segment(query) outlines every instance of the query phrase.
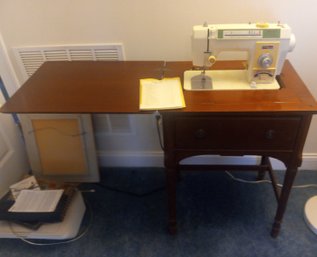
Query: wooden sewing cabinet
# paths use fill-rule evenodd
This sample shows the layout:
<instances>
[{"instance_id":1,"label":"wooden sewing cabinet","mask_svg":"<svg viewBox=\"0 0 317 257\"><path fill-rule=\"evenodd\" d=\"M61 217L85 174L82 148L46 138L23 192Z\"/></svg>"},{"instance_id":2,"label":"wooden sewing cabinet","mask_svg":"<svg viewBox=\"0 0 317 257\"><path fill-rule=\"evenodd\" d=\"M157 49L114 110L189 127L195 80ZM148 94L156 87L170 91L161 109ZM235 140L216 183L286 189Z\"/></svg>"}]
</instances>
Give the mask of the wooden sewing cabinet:
<instances>
[{"instance_id":1,"label":"wooden sewing cabinet","mask_svg":"<svg viewBox=\"0 0 317 257\"><path fill-rule=\"evenodd\" d=\"M184 91L186 108L179 110L160 111L163 121L164 145L164 163L166 169L169 217L168 222L169 231L173 234L177 232L176 209L176 188L178 172L183 169L225 169L258 170L260 179L267 170L270 175L278 205L271 234L274 238L278 235L293 182L302 161L302 153L312 116L317 110L316 102L289 62L286 61L282 72L278 79L281 86L281 90L214 91L202 92ZM146 113L139 110L139 79L149 77L159 78L164 73L167 78L177 76L183 79L183 72L191 68L191 62L167 62L165 67L163 62L158 61L104 62L49 62L44 64L16 93L0 110L9 114L13 112L20 113L135 113L139 114ZM261 161L258 165L234 167L226 165L203 166L180 165L180 161L187 157L208 154L231 156L256 155L261 157ZM277 188L277 183L268 158L273 157L283 162L287 168L282 189ZM213 68L218 69L241 69L242 65L238 62L219 62Z\"/></svg>"}]
</instances>

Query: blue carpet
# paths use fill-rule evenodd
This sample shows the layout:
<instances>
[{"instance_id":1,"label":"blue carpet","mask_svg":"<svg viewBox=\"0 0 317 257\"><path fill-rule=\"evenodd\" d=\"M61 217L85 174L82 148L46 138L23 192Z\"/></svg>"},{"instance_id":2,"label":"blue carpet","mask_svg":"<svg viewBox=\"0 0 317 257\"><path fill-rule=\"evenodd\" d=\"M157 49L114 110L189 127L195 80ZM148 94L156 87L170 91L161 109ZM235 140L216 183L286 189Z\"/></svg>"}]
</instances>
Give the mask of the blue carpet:
<instances>
[{"instance_id":1,"label":"blue carpet","mask_svg":"<svg viewBox=\"0 0 317 257\"><path fill-rule=\"evenodd\" d=\"M102 169L102 184L83 184L81 189L95 189L96 193L84 193L85 199L93 214L93 222L89 231L84 237L70 244L51 246L37 246L29 245L17 239L0 239L0 257L27 257L32 256L59 257L63 256L100 257L132 257L136 256L153 257L195 257L213 256L222 257L265 257L269 256L282 257L317 257L317 236L308 229L303 218L303 211L305 203L310 196L317 195L317 188L293 189L284 219L279 237L274 239L269 235L275 212L276 203L272 188L269 184L244 184L232 180L223 172L183 172L178 187L178 235L174 236L167 234L166 226L167 222L166 193L164 189L165 179L163 170L158 168L151 168L134 169ZM296 180L296 184L317 183L317 172L307 171L301 171ZM257 174L248 172L233 173L245 179L254 179ZM83 222L84 227L90 220L88 211Z\"/></svg>"}]
</instances>

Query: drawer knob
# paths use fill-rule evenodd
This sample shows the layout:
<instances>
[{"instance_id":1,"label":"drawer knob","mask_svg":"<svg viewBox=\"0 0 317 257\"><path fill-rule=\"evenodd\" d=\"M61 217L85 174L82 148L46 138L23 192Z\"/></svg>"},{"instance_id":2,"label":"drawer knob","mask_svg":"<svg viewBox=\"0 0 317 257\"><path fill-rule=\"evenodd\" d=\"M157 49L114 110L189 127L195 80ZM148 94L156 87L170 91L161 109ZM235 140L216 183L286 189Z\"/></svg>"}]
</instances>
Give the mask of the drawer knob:
<instances>
[{"instance_id":1,"label":"drawer knob","mask_svg":"<svg viewBox=\"0 0 317 257\"><path fill-rule=\"evenodd\" d=\"M266 132L266 136L265 134L266 139L269 139L270 140L274 138L275 131L271 129L267 131Z\"/></svg>"},{"instance_id":2,"label":"drawer knob","mask_svg":"<svg viewBox=\"0 0 317 257\"><path fill-rule=\"evenodd\" d=\"M194 134L196 139L204 139L205 138L207 134L205 130L203 129L199 129L197 130L196 130Z\"/></svg>"}]
</instances>

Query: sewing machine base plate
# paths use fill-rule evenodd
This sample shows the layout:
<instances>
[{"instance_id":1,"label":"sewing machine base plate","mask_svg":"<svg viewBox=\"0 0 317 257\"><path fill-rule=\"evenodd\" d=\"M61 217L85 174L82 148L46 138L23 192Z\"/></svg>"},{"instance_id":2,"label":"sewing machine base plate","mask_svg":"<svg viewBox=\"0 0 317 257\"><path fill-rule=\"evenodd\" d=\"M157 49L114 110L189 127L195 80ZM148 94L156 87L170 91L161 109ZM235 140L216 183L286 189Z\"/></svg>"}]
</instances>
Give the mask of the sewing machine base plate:
<instances>
[{"instance_id":1,"label":"sewing machine base plate","mask_svg":"<svg viewBox=\"0 0 317 257\"><path fill-rule=\"evenodd\" d=\"M246 78L247 78L246 70L211 70L205 71L205 76L212 79L212 87L205 87L203 81L201 87L197 86L197 81L195 82L195 86L192 86L192 78L202 77L202 70L189 70L184 72L184 89L187 90L194 91L227 90L276 90L280 89L280 86L276 79L271 83L267 83L263 84L257 83L253 85L248 82Z\"/></svg>"}]
</instances>

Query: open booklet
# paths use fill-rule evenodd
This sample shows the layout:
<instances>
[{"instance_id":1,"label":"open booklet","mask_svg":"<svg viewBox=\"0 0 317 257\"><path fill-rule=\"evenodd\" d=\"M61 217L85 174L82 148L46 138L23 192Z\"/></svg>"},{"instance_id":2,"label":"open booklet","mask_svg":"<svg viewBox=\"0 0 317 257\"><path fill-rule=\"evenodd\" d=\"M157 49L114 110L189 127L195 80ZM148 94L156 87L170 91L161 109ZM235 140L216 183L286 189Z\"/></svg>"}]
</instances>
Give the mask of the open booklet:
<instances>
[{"instance_id":1,"label":"open booklet","mask_svg":"<svg viewBox=\"0 0 317 257\"><path fill-rule=\"evenodd\" d=\"M15 202L8 211L11 212L51 212L55 211L57 205L60 200L64 190L60 189L58 190L22 190L18 196Z\"/></svg>"},{"instance_id":2,"label":"open booklet","mask_svg":"<svg viewBox=\"0 0 317 257\"><path fill-rule=\"evenodd\" d=\"M174 109L185 108L185 103L181 84L180 80L177 76L176 78L165 78L160 80L151 78L144 79L140 79L140 110L151 110Z\"/></svg>"},{"instance_id":3,"label":"open booklet","mask_svg":"<svg viewBox=\"0 0 317 257\"><path fill-rule=\"evenodd\" d=\"M15 201L10 191L5 196L0 199L0 220L6 220L16 222L20 224L27 225L27 227L32 227L39 223L49 223L62 221L66 214L69 206L73 199L73 197L77 191L74 187L68 187L64 189L46 190L22 190Z\"/></svg>"}]
</instances>

